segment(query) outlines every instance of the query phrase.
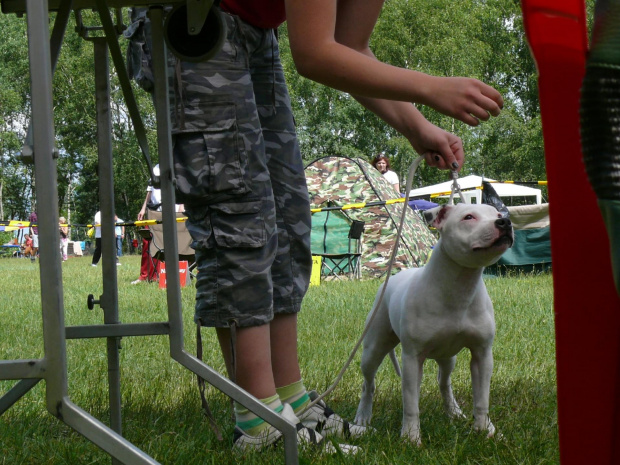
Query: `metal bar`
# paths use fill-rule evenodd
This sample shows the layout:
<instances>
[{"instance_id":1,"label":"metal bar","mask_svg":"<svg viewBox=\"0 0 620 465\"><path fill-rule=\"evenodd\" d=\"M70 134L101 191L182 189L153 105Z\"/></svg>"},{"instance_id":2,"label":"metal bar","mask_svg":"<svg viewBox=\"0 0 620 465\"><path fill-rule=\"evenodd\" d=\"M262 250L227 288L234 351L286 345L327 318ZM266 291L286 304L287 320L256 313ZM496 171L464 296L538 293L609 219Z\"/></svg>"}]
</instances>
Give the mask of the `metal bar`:
<instances>
[{"instance_id":1,"label":"metal bar","mask_svg":"<svg viewBox=\"0 0 620 465\"><path fill-rule=\"evenodd\" d=\"M42 379L24 379L19 381L12 389L7 392L4 396L0 397L0 416L7 410L16 402L34 387Z\"/></svg>"},{"instance_id":2,"label":"metal bar","mask_svg":"<svg viewBox=\"0 0 620 465\"><path fill-rule=\"evenodd\" d=\"M112 325L108 324L100 325L76 326L66 327L65 335L66 339L85 339L92 338L115 337L147 336L158 335L167 335L169 332L169 326L167 322L159 322L155 323L128 323Z\"/></svg>"},{"instance_id":3,"label":"metal bar","mask_svg":"<svg viewBox=\"0 0 620 465\"><path fill-rule=\"evenodd\" d=\"M288 465L293 465L298 464L297 433L296 427L282 416L270 409L263 403L228 379L222 376L217 372L195 357L185 351L175 359L191 371L204 379L210 384L260 417L283 433L284 441L285 463Z\"/></svg>"},{"instance_id":4,"label":"metal bar","mask_svg":"<svg viewBox=\"0 0 620 465\"><path fill-rule=\"evenodd\" d=\"M58 251L60 237L58 228L57 179L56 163L52 156L54 145L51 62L50 54L47 0L27 0L28 13L27 18L32 102L32 122L34 130L34 146L38 155L35 159L35 177L40 249L40 274L43 321L44 356L47 408L52 414L56 414L59 403L67 394L66 342L64 336L64 314L61 264Z\"/></svg>"},{"instance_id":5,"label":"metal bar","mask_svg":"<svg viewBox=\"0 0 620 465\"><path fill-rule=\"evenodd\" d=\"M117 28L115 28L109 13L109 2L106 0L96 0L97 9L108 44L111 57L115 67L119 83L127 106L127 110L134 128L134 132L143 155L143 158L148 166L152 181L154 187L159 187L159 178L153 175L153 168L150 154L148 141L142 119L133 92L117 36Z\"/></svg>"},{"instance_id":6,"label":"metal bar","mask_svg":"<svg viewBox=\"0 0 620 465\"><path fill-rule=\"evenodd\" d=\"M0 379L5 380L12 380L28 378L43 378L45 370L43 360L35 360L25 359L23 360L18 360L0 361Z\"/></svg>"},{"instance_id":7,"label":"metal bar","mask_svg":"<svg viewBox=\"0 0 620 465\"><path fill-rule=\"evenodd\" d=\"M83 435L97 446L122 463L134 465L159 465L159 463L118 434L112 431L101 422L89 415L67 399L64 399L59 409L58 417L67 424Z\"/></svg>"},{"instance_id":8,"label":"metal bar","mask_svg":"<svg viewBox=\"0 0 620 465\"><path fill-rule=\"evenodd\" d=\"M51 64L52 74L53 76L57 64L67 26L70 16L72 4L72 0L63 0L60 5L54 24L50 41ZM33 146L32 124L29 124L26 137L22 151L22 156L24 160L30 163L33 162L34 153Z\"/></svg>"},{"instance_id":9,"label":"metal bar","mask_svg":"<svg viewBox=\"0 0 620 465\"><path fill-rule=\"evenodd\" d=\"M118 305L116 241L115 231L114 186L113 160L112 150L109 69L108 46L105 38L93 38L95 61L95 77L97 124L97 132L99 171L99 192L101 219L101 234L103 281L103 293L99 303L104 311L104 323L114 325L118 323ZM117 434L122 434L122 420L121 415L119 354L120 342L119 337L107 337L107 344L109 394L110 412L110 426Z\"/></svg>"},{"instance_id":10,"label":"metal bar","mask_svg":"<svg viewBox=\"0 0 620 465\"><path fill-rule=\"evenodd\" d=\"M167 58L165 44L163 38L163 8L155 7L149 10L152 25L153 45L152 58L155 78L154 89L154 101L157 125L157 138L159 154L163 229L168 315L170 326L170 341L171 353L183 350L183 332L182 309L180 286L176 216L174 182L172 159L171 129L168 98Z\"/></svg>"}]
</instances>

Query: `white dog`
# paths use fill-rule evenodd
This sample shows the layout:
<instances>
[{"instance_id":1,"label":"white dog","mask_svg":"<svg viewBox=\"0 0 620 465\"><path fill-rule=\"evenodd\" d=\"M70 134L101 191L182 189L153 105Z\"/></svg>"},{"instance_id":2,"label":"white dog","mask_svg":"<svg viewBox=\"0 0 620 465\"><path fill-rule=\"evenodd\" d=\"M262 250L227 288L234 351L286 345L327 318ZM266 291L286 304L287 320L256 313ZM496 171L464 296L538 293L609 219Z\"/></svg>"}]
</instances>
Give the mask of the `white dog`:
<instances>
[{"instance_id":1,"label":"white dog","mask_svg":"<svg viewBox=\"0 0 620 465\"><path fill-rule=\"evenodd\" d=\"M492 437L496 431L488 416L490 383L493 366L492 347L495 331L493 307L482 279L483 268L498 261L500 257L513 243L513 232L510 220L504 217L492 206L461 203L455 206L437 207L425 213L426 220L440 232L440 238L426 267L404 270L390 278L383 300L365 338L361 366L364 379L362 394L355 420L357 424L368 425L371 421L375 374L388 352L399 369L393 350L398 343L402 343L402 381L403 421L401 434L417 445L421 443L419 412L419 396L424 362L428 357L437 361L439 368L438 381L446 412L452 419L464 416L453 395L450 377L456 362L456 355L465 347L471 351L471 372L474 403L474 430L488 432L488 437ZM381 292L380 288L375 305Z\"/></svg>"}]
</instances>

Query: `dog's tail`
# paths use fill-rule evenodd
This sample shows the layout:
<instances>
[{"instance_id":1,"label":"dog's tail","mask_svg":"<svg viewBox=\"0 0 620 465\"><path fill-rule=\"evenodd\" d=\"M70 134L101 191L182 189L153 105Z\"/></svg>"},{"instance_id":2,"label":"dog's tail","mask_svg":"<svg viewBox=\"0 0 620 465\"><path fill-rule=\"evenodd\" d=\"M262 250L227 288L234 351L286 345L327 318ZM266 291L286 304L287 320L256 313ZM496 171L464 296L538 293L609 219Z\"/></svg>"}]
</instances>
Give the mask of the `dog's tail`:
<instances>
[{"instance_id":1,"label":"dog's tail","mask_svg":"<svg viewBox=\"0 0 620 465\"><path fill-rule=\"evenodd\" d=\"M402 377L400 366L394 349L392 349L389 353L390 360L391 360L394 367L395 371L399 377Z\"/></svg>"}]
</instances>

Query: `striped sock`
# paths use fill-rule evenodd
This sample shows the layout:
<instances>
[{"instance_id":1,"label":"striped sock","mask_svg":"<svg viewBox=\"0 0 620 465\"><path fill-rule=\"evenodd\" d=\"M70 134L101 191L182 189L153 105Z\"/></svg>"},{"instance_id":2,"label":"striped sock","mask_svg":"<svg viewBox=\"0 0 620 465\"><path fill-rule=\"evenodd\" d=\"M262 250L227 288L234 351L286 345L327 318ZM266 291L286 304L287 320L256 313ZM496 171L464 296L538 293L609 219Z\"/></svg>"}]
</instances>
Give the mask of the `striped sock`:
<instances>
[{"instance_id":1,"label":"striped sock","mask_svg":"<svg viewBox=\"0 0 620 465\"><path fill-rule=\"evenodd\" d=\"M288 403L293 409L296 414L301 411L310 403L310 399L301 379L299 381L289 385L278 388L276 388L276 391L283 403Z\"/></svg>"},{"instance_id":2,"label":"striped sock","mask_svg":"<svg viewBox=\"0 0 620 465\"><path fill-rule=\"evenodd\" d=\"M271 426L252 412L241 405L235 402L234 410L235 410L236 425L246 433L251 436L259 436L261 432L262 432ZM265 399L260 399L260 401L279 414L282 410L283 406L277 393L273 396Z\"/></svg>"}]
</instances>

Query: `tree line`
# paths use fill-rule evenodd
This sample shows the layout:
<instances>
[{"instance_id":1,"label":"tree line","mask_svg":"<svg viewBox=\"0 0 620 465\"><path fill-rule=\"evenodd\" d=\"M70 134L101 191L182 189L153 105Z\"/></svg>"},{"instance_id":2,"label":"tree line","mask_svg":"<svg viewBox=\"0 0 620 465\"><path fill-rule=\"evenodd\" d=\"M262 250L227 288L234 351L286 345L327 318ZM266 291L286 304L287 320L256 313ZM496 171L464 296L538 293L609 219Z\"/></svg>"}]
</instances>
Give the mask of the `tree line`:
<instances>
[{"instance_id":1,"label":"tree line","mask_svg":"<svg viewBox=\"0 0 620 465\"><path fill-rule=\"evenodd\" d=\"M477 174L500 180L533 181L546 179L536 69L525 39L519 0L388 0L384 7L371 39L371 47L378 58L391 64L441 76L465 76L477 78L497 88L504 95L505 107L500 116L473 128L421 106L420 110L433 123L460 136L463 140L467 158L462 174ZM83 39L69 27L54 77L54 124L58 153L58 196L59 214L71 218L71 223L90 223L99 207L93 49L92 42ZM289 87L303 156L307 163L321 156L337 155L370 159L381 151L388 155L396 172L404 181L409 165L417 156L407 140L361 106L350 96L300 77L296 72L289 50L285 24L278 31L282 62ZM4 33L0 49L0 219L26 219L33 206L36 189L32 165L23 162L20 155L30 116L30 91L25 18L0 14L0 29ZM113 66L111 76L112 131L115 181L115 207L119 217L128 220L135 219L143 201L149 176L130 123ZM152 154L156 157L155 118L150 96L136 86L135 93L148 134ZM413 182L415 187L449 180L448 173L422 166ZM83 23L97 25L97 16L91 11L82 13ZM127 41L120 38L122 48L127 47ZM593 0L588 0L587 7L592 10Z\"/></svg>"}]
</instances>

